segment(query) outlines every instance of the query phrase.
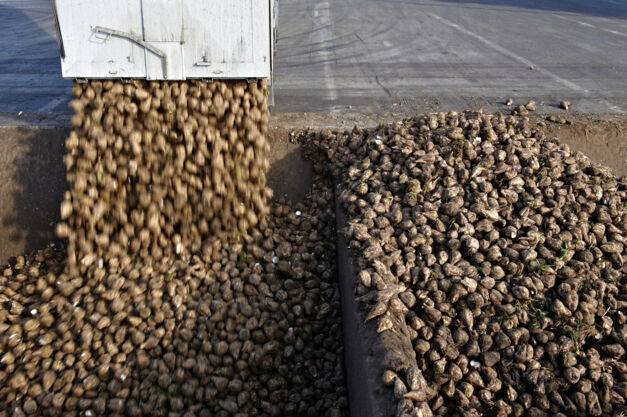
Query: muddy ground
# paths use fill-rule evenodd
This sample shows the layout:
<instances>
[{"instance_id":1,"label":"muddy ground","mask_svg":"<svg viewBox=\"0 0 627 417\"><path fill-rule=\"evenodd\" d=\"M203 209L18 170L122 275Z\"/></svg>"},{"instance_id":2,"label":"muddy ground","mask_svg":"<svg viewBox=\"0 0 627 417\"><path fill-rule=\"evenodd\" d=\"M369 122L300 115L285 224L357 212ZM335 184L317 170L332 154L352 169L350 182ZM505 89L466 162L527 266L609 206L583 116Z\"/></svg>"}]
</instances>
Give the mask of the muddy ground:
<instances>
[{"instance_id":1,"label":"muddy ground","mask_svg":"<svg viewBox=\"0 0 627 417\"><path fill-rule=\"evenodd\" d=\"M59 219L59 205L67 188L63 163L64 145L70 127L0 127L0 264L5 263L10 257L53 244L61 244L54 237L54 225ZM356 125L366 127L401 119L410 115L393 113L369 114L347 112L338 114L304 113L281 113L272 116L270 135L272 150L268 182L275 192L275 196L284 196L293 201L300 201L311 184L313 171L311 165L303 160L300 148L291 141L290 131L309 129L348 129ZM586 115L566 113L566 118L572 124L558 124L549 122L543 127L548 135L554 136L597 161L609 166L619 175L627 175L627 117L612 115ZM544 120L543 115L534 115L537 120Z\"/></svg>"}]
</instances>

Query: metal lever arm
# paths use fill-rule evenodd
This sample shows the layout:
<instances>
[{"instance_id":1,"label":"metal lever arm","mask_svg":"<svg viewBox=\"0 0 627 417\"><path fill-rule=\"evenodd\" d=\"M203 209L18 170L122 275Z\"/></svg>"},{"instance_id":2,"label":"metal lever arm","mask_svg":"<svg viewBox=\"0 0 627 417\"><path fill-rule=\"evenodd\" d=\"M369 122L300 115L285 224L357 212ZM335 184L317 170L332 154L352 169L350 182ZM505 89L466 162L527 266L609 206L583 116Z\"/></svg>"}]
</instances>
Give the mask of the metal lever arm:
<instances>
[{"instance_id":1,"label":"metal lever arm","mask_svg":"<svg viewBox=\"0 0 627 417\"><path fill-rule=\"evenodd\" d=\"M162 58L164 67L163 72L165 80L167 77L167 57L166 53L150 44L146 42L142 39L132 34L123 32L108 28L99 26L97 26L92 29L97 33L102 33L106 34L110 36L114 36L127 39L141 46L147 50Z\"/></svg>"}]
</instances>

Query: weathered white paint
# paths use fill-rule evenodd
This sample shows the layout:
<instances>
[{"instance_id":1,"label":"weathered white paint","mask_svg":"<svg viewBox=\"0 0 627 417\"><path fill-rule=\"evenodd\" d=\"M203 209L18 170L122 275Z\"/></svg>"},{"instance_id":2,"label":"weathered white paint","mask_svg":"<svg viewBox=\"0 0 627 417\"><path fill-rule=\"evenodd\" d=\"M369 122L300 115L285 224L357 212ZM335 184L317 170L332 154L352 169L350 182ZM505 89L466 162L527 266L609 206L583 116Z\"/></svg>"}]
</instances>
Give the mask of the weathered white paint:
<instances>
[{"instance_id":1,"label":"weathered white paint","mask_svg":"<svg viewBox=\"0 0 627 417\"><path fill-rule=\"evenodd\" d=\"M132 34L141 38L143 35L140 0L112 0L105 2L100 2L92 0L64 0L56 1L60 28L66 57L62 61L62 73L65 78L145 78L146 74L145 63L145 52L144 48L126 39L95 33L91 28L95 26L102 26Z\"/></svg>"},{"instance_id":2,"label":"weathered white paint","mask_svg":"<svg viewBox=\"0 0 627 417\"><path fill-rule=\"evenodd\" d=\"M165 61L159 56L153 53L147 51L146 56L146 79L153 80L169 79L173 80L178 79L185 79L183 64L183 45L179 42L150 42L151 45L164 52L167 57Z\"/></svg>"},{"instance_id":3,"label":"weathered white paint","mask_svg":"<svg viewBox=\"0 0 627 417\"><path fill-rule=\"evenodd\" d=\"M273 32L275 21L273 14L274 0L108 0L57 0L56 4L61 36L66 54L62 61L63 77L68 78L136 78L159 79L213 78L271 78L274 39Z\"/></svg>"},{"instance_id":4,"label":"weathered white paint","mask_svg":"<svg viewBox=\"0 0 627 417\"><path fill-rule=\"evenodd\" d=\"M270 77L271 42L270 37L270 27L271 23L269 6L271 2L256 0L231 0L227 2L221 1L209 1L199 2L183 1L184 39L184 64L186 77L195 78L253 78L250 73L261 74L265 77Z\"/></svg>"},{"instance_id":5,"label":"weathered white paint","mask_svg":"<svg viewBox=\"0 0 627 417\"><path fill-rule=\"evenodd\" d=\"M150 42L180 42L182 39L182 29L183 25L182 8L183 0L142 0L142 11L144 35L144 40Z\"/></svg>"}]
</instances>

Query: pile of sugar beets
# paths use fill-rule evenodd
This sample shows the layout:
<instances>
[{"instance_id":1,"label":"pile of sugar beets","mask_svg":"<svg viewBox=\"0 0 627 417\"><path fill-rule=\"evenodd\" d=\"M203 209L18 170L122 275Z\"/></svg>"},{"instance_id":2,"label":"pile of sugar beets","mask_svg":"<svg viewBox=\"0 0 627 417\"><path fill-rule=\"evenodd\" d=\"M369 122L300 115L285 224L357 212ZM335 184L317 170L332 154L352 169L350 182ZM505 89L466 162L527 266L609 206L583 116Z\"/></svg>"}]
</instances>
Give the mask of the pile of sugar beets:
<instances>
[{"instance_id":1,"label":"pile of sugar beets","mask_svg":"<svg viewBox=\"0 0 627 417\"><path fill-rule=\"evenodd\" d=\"M68 239L67 251L48 249L12 259L0 272L0 416L288 416L343 416L348 411L343 373L339 294L335 270L335 227L332 186L318 171L316 183L302 204L294 205L280 199L270 204L271 191L266 187L268 107L266 83L212 82L132 82L94 81L74 87L74 130L67 140L68 153L65 159L69 189L62 204L58 235Z\"/></svg>"},{"instance_id":2,"label":"pile of sugar beets","mask_svg":"<svg viewBox=\"0 0 627 417\"><path fill-rule=\"evenodd\" d=\"M321 158L334 164L339 184L339 201L349 215L345 234L359 266L355 295L367 309L366 320L375 323L388 352L382 383L392 387L399 416L624 416L627 412L627 283L625 235L627 231L627 181L567 146L545 137L526 117L468 112L431 114L375 129L306 134L302 139L326 151Z\"/></svg>"}]
</instances>

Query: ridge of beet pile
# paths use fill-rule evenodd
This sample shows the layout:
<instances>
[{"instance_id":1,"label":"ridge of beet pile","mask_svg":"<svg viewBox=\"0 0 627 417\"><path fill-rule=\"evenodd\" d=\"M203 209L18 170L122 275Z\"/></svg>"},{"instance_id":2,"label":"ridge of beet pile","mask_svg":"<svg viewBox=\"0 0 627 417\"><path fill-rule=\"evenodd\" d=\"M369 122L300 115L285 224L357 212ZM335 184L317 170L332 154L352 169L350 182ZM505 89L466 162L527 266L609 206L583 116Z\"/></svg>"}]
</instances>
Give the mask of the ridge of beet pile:
<instances>
[{"instance_id":1,"label":"ridge of beet pile","mask_svg":"<svg viewBox=\"0 0 627 417\"><path fill-rule=\"evenodd\" d=\"M627 285L625 239L627 228L627 181L554 139L548 138L525 117L477 112L431 114L372 129L355 128L351 131L303 132L301 141L321 150L317 157L334 168L339 203L348 217L343 232L356 266L356 277L339 277L354 281L355 296L362 306L367 327L375 328L386 351L380 365L380 384L394 394L397 416L523 416L617 416L626 414L627 382Z\"/></svg>"},{"instance_id":2,"label":"ridge of beet pile","mask_svg":"<svg viewBox=\"0 0 627 417\"><path fill-rule=\"evenodd\" d=\"M72 132L66 142L68 153L64 159L69 187L61 207L62 222L57 227L57 235L67 239L67 251L49 248L14 258L0 270L0 416L221 416L346 415L347 403L343 369L339 294L334 263L335 233L332 189L321 168L316 172L316 182L302 203L294 204L280 198L273 201L265 177L268 166L268 92L266 82L135 82L92 81L74 86Z\"/></svg>"}]
</instances>

